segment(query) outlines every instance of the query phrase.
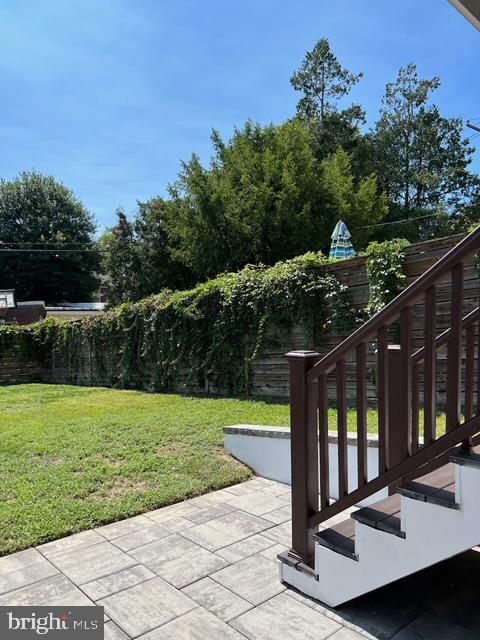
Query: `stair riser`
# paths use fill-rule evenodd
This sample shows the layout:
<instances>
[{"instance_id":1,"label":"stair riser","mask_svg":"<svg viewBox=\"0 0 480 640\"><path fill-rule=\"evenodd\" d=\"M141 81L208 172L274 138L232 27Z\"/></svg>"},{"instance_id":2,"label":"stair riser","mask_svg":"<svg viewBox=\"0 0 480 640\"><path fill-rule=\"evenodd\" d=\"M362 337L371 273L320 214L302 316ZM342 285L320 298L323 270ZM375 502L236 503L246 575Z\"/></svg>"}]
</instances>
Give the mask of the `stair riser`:
<instances>
[{"instance_id":1,"label":"stair riser","mask_svg":"<svg viewBox=\"0 0 480 640\"><path fill-rule=\"evenodd\" d=\"M402 528L406 533L405 539L375 529L357 521L355 532L356 552L359 558L358 563L317 544L315 552L315 569L319 576L317 581L289 567L282 568L283 579L309 595L331 606L335 606L455 555L480 543L480 469L456 464L456 499L460 506L459 511L402 496Z\"/></svg>"}]
</instances>

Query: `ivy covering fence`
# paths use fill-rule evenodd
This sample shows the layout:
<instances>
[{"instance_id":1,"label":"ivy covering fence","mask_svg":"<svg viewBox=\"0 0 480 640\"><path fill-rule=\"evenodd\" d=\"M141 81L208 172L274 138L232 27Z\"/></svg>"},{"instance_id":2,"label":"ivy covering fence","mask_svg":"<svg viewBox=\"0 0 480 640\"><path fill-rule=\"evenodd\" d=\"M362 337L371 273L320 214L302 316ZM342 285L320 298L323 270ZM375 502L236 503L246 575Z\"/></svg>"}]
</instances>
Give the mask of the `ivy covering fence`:
<instances>
[{"instance_id":1,"label":"ivy covering fence","mask_svg":"<svg viewBox=\"0 0 480 640\"><path fill-rule=\"evenodd\" d=\"M61 353L66 360L74 383L82 346L87 344L95 355L93 362L98 377L108 369L111 374L111 384L123 388L145 388L145 371L150 371L148 386L151 390L162 391L177 388L181 376L187 389L203 388L206 378L212 387L232 393L248 393L251 383L251 362L268 341L266 328L271 324L281 327L302 326L306 343L312 343L314 333L350 329L358 319L349 302L346 287L324 269L330 261L320 253L308 253L269 268L262 266L248 266L239 272L222 275L187 291L166 291L136 303L126 303L97 317L73 321L48 320L25 327L6 326L0 328L0 345L3 352L16 348L44 363L54 352Z\"/></svg>"}]
</instances>

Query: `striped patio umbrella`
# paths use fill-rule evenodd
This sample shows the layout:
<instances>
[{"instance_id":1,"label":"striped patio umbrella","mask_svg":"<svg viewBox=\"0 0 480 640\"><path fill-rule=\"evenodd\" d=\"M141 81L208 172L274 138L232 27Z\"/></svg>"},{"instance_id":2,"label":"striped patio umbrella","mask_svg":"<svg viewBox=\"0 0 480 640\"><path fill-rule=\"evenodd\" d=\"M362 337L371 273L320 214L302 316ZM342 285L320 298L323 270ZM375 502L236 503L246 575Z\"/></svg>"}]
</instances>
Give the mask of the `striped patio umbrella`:
<instances>
[{"instance_id":1,"label":"striped patio umbrella","mask_svg":"<svg viewBox=\"0 0 480 640\"><path fill-rule=\"evenodd\" d=\"M347 227L344 222L340 220L337 223L331 237L332 239L330 250L329 257L335 259L343 259L356 256L356 253L351 241L351 235Z\"/></svg>"}]
</instances>

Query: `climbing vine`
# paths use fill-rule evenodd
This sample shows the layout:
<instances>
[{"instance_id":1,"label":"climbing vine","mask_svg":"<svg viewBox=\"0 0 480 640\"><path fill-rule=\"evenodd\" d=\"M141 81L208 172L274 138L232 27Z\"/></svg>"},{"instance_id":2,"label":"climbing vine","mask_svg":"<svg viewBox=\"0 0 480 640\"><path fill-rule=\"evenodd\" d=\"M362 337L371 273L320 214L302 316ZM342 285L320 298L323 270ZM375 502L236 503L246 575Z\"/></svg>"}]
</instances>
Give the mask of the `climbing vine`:
<instances>
[{"instance_id":1,"label":"climbing vine","mask_svg":"<svg viewBox=\"0 0 480 640\"><path fill-rule=\"evenodd\" d=\"M354 314L346 296L346 287L324 269L328 261L321 253L309 253L270 267L249 265L239 272L225 274L187 291L166 291L136 303L126 303L97 317L70 322L50 320L26 327L0 327L0 345L5 349L10 345L19 343L42 362L47 353L58 352L66 359L73 383L81 364L82 345L88 344L93 378L102 379L107 375L114 386L125 388L147 388L158 391L171 390L182 385L186 390L204 388L207 380L211 388L230 392L245 393L251 389L251 362L270 339L267 329L270 324L279 327L300 326L304 328L306 345L312 345L315 331L345 330L353 325Z\"/></svg>"},{"instance_id":2,"label":"climbing vine","mask_svg":"<svg viewBox=\"0 0 480 640\"><path fill-rule=\"evenodd\" d=\"M370 291L367 312L371 317L399 294L404 287L406 277L403 269L405 254L405 247L410 243L404 239L392 239L381 243L373 242L368 246L366 253L367 258L366 265Z\"/></svg>"}]
</instances>

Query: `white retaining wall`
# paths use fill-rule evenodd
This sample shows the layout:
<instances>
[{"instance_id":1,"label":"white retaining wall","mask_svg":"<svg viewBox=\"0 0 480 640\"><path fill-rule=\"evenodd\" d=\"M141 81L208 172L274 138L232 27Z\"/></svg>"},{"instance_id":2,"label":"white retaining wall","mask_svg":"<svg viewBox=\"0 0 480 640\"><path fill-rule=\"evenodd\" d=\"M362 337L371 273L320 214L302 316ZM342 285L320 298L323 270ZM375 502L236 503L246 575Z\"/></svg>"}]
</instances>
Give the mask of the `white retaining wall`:
<instances>
[{"instance_id":1,"label":"white retaining wall","mask_svg":"<svg viewBox=\"0 0 480 640\"><path fill-rule=\"evenodd\" d=\"M283 427L248 425L235 425L224 427L224 433L225 447L229 453L252 469L257 475L287 484L291 484L290 432L289 427ZM338 440L336 432L329 432L329 453L330 495L331 499L338 499ZM348 435L348 463L349 493L357 487L357 441L355 432ZM373 480L378 474L378 439L376 434L368 434L367 444L368 478ZM387 490L376 494L360 504L371 503L387 495Z\"/></svg>"}]
</instances>

